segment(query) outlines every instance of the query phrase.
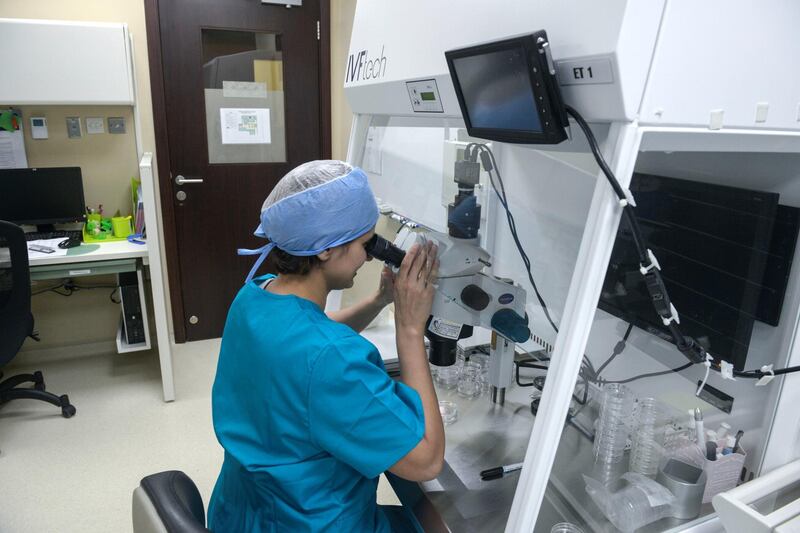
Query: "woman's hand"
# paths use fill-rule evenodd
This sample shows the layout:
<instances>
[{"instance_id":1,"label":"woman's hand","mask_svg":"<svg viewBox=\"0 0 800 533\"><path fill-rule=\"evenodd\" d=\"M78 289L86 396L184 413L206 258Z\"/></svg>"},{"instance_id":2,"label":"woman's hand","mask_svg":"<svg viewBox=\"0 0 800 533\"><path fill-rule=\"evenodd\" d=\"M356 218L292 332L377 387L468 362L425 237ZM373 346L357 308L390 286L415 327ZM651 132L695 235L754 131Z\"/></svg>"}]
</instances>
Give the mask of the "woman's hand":
<instances>
[{"instance_id":1,"label":"woman's hand","mask_svg":"<svg viewBox=\"0 0 800 533\"><path fill-rule=\"evenodd\" d=\"M375 301L382 307L386 306L394 301L394 284L395 276L390 267L384 265L380 278L379 287L376 295L375 296Z\"/></svg>"},{"instance_id":2,"label":"woman's hand","mask_svg":"<svg viewBox=\"0 0 800 533\"><path fill-rule=\"evenodd\" d=\"M426 322L430 314L434 295L439 263L437 257L438 248L431 241L422 246L416 244L408 251L394 280L395 321L398 334L401 330L405 334L417 335L421 337L424 333Z\"/></svg>"}]
</instances>

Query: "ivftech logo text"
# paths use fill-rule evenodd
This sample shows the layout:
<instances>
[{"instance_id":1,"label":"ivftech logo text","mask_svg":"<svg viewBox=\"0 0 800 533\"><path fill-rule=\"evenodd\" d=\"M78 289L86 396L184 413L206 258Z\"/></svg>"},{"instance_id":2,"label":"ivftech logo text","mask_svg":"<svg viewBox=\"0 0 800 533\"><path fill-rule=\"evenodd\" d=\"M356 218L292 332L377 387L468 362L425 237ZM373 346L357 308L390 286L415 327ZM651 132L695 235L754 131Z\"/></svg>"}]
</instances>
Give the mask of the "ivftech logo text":
<instances>
[{"instance_id":1,"label":"ivftech logo text","mask_svg":"<svg viewBox=\"0 0 800 533\"><path fill-rule=\"evenodd\" d=\"M380 54L377 56L370 56L369 50L362 50L354 54L350 54L348 60L346 70L346 82L366 80L381 78L385 75L387 59L384 53L384 48L382 45Z\"/></svg>"}]
</instances>

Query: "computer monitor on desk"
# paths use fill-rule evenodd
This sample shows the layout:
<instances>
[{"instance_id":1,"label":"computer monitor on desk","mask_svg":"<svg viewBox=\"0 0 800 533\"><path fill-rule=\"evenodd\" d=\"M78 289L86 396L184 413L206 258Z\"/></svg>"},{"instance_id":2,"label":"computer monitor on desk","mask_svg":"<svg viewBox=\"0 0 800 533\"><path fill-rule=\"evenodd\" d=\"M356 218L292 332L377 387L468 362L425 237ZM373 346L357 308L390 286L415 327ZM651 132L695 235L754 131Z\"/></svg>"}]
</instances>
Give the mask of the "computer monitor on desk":
<instances>
[{"instance_id":1,"label":"computer monitor on desk","mask_svg":"<svg viewBox=\"0 0 800 533\"><path fill-rule=\"evenodd\" d=\"M85 204L81 170L78 166L49 168L0 169L0 219L19 224L35 224L39 232L53 231L53 225L60 223L83 222L85 214Z\"/></svg>"}]
</instances>

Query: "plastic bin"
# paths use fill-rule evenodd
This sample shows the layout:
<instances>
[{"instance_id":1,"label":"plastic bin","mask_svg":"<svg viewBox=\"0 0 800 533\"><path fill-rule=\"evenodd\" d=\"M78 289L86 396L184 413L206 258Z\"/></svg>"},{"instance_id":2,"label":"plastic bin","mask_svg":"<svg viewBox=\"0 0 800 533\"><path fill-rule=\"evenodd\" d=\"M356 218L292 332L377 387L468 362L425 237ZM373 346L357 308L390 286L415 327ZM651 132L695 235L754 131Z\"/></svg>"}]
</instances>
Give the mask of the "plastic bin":
<instances>
[{"instance_id":1,"label":"plastic bin","mask_svg":"<svg viewBox=\"0 0 800 533\"><path fill-rule=\"evenodd\" d=\"M724 455L715 461L706 461L705 469L707 474L707 481L702 501L704 503L709 503L716 494L735 488L739 482L742 470L746 457L746 452L740 447L740 451L729 455Z\"/></svg>"}]
</instances>

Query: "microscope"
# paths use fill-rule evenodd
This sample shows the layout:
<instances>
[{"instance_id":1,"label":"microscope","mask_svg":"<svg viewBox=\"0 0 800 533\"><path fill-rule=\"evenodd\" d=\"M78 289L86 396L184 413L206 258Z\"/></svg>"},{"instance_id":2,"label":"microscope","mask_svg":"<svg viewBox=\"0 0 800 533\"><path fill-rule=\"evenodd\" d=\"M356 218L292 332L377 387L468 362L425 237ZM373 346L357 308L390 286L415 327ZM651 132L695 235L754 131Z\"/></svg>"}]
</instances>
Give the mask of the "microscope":
<instances>
[{"instance_id":1,"label":"microscope","mask_svg":"<svg viewBox=\"0 0 800 533\"><path fill-rule=\"evenodd\" d=\"M404 227L397 235L393 244L376 234L365 246L369 255L399 269L406 251L416 243L422 244L432 240L438 247L439 272L431 315L425 332L430 344L429 361L435 366L450 366L456 362L457 340L472 336L474 325L492 330L489 363L489 379L491 387L491 401L503 405L506 387L511 384L516 343L526 342L530 336L525 308L526 291L511 280L496 277L482 270L491 266L489 254L479 246L478 234L481 208L474 193L475 186L479 183L479 168L458 160L455 164L455 180L458 186L458 193L452 203L448 205L448 234L428 230L416 231Z\"/></svg>"}]
</instances>

